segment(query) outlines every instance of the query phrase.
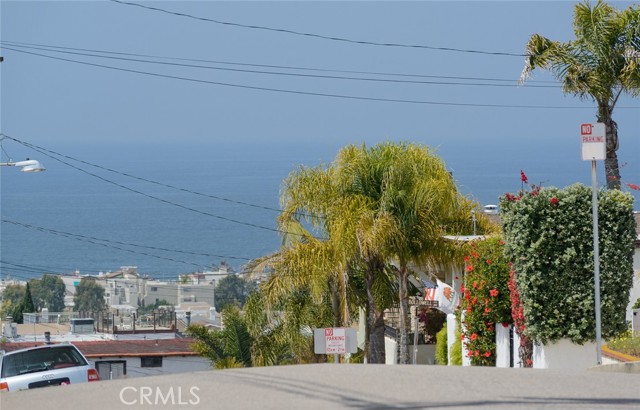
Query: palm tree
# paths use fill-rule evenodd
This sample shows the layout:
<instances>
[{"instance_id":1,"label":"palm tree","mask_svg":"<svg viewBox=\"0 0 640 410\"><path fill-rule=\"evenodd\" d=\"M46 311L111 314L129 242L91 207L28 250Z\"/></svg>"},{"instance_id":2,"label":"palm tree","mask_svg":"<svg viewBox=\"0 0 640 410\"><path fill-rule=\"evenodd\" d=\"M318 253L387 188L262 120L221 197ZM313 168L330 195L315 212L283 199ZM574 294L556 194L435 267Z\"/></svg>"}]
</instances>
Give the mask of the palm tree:
<instances>
[{"instance_id":1,"label":"palm tree","mask_svg":"<svg viewBox=\"0 0 640 410\"><path fill-rule=\"evenodd\" d=\"M444 163L434 152L423 146L412 144L396 144L386 143L368 149L351 146L342 150L337 161L346 177L340 178L345 184L345 190L356 196L362 196L369 212L359 223L360 232L366 233L359 238L365 261L378 261L386 264L393 263L396 267L400 316L400 363L409 363L408 338L409 323L408 306L408 279L412 272L411 265L428 268L449 264L455 254L455 244L444 239L445 234L458 233L460 228L469 228L469 216L473 205L458 193L455 183Z\"/></svg>"},{"instance_id":2,"label":"palm tree","mask_svg":"<svg viewBox=\"0 0 640 410\"><path fill-rule=\"evenodd\" d=\"M592 7L589 1L576 5L573 22L576 39L565 43L550 40L539 34L531 35L526 47L526 63L519 82L523 83L536 67L551 71L562 84L563 92L585 98L592 98L598 104L597 121L606 124L606 151L605 170L608 189L619 189L621 185L617 151L619 146L617 125L612 116L615 107L620 95L624 92L637 97L640 93L640 7L629 8L621 12L600 0Z\"/></svg>"},{"instance_id":3,"label":"palm tree","mask_svg":"<svg viewBox=\"0 0 640 410\"><path fill-rule=\"evenodd\" d=\"M229 305L222 312L223 330L209 330L205 326L197 324L190 325L185 332L196 340L192 348L202 355L209 358L216 369L242 367L252 367L251 352L251 348L253 340L247 329L247 326L241 315L240 310L233 305Z\"/></svg>"}]
</instances>

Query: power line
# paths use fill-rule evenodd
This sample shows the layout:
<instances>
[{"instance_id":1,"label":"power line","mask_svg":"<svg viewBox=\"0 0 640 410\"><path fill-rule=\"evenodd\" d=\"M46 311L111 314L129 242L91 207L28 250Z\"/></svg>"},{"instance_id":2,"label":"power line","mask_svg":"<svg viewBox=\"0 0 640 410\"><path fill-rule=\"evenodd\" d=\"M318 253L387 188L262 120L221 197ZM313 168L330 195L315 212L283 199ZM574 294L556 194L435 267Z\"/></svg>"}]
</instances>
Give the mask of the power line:
<instances>
[{"instance_id":1,"label":"power line","mask_svg":"<svg viewBox=\"0 0 640 410\"><path fill-rule=\"evenodd\" d=\"M89 237L81 235L58 231L53 230L32 225L25 224L18 222L5 219L1 222L8 223L26 228L32 229L51 234L65 237L69 239L73 239L81 242L85 242L127 252L169 261L172 262L201 267L201 265L191 262L184 261L176 259L152 254L145 252L140 252L114 245L109 244L112 243L118 243L107 240ZM102 243L99 241L104 241L108 243Z\"/></svg>"},{"instance_id":2,"label":"power line","mask_svg":"<svg viewBox=\"0 0 640 410\"><path fill-rule=\"evenodd\" d=\"M129 69L82 61L58 57L37 53L21 50L5 46L4 49L30 55L95 67L150 76L160 78L165 78L197 83L222 86L260 91L274 92L288 94L324 97L353 100L385 102L428 105L467 107L500 108L552 109L593 109L593 107L581 106L547 106L531 105L497 104L459 103L449 102L385 98L372 97L338 94L313 92L264 87L213 81L156 73L138 70ZM620 108L638 108L636 107L617 107Z\"/></svg>"},{"instance_id":3,"label":"power line","mask_svg":"<svg viewBox=\"0 0 640 410\"><path fill-rule=\"evenodd\" d=\"M282 209L274 208L231 199L223 197L199 192L184 188L182 188L156 181L115 170L110 168L95 164L60 153L29 143L19 140L15 138L6 136L9 139L31 149L36 149L41 150L38 152L44 152L74 161L96 168L137 180L187 193L240 205L241 205L282 213Z\"/></svg>"},{"instance_id":4,"label":"power line","mask_svg":"<svg viewBox=\"0 0 640 410\"><path fill-rule=\"evenodd\" d=\"M229 61L188 58L184 58L135 53L122 52L92 49L70 47L24 42L16 42L4 40L0 40L0 44L5 44L16 47L29 47L33 48L42 47L50 50L55 49L118 55L134 57L138 57L180 61L238 66L280 69L302 71L368 75L404 77L409 78L435 78L453 80L486 81L515 83L519 80L510 79L479 77L453 76L418 74L390 72L366 71L322 68L281 65L260 64L254 63L245 63ZM531 79L526 83L545 83L558 85L558 81L535 80Z\"/></svg>"},{"instance_id":5,"label":"power line","mask_svg":"<svg viewBox=\"0 0 640 410\"><path fill-rule=\"evenodd\" d=\"M37 146L19 141L5 134L0 134L7 138L20 143L52 159L79 171L125 190L129 191L160 202L199 214L211 217L233 223L260 229L285 234L300 235L298 234L290 233L276 229L252 223L245 222L230 218L225 217L196 209L188 206L173 202L138 190L108 179L79 167L76 166L49 154L45 151L38 148Z\"/></svg>"},{"instance_id":6,"label":"power line","mask_svg":"<svg viewBox=\"0 0 640 410\"><path fill-rule=\"evenodd\" d=\"M286 29L255 25L244 24L212 19L179 12L172 11L156 7L148 6L142 4L117 0L110 1L124 5L133 6L177 16L187 18L223 25L251 29L269 31L333 41L372 46L378 46L402 48L424 49L440 51L466 53L499 56L526 57L527 54L503 52L495 52L479 50L454 48L450 47L441 47L418 44L409 44L384 42L377 42L351 39L347 38L298 31Z\"/></svg>"},{"instance_id":7,"label":"power line","mask_svg":"<svg viewBox=\"0 0 640 410\"><path fill-rule=\"evenodd\" d=\"M0 133L0 136L11 140L40 153L45 156L86 174L118 187L146 197L155 200L190 211L234 223L284 234L299 236L305 236L302 234L289 232L256 224L241 221L213 214L160 198L126 186L88 171L69 163L49 154L50 153L102 169L110 171L128 177L194 194L245 205L281 212L281 210L257 205L204 194L184 189L123 173L60 154L54 152L30 143ZM304 213L296 213L297 215L306 216ZM235 259L249 259L236 257Z\"/></svg>"},{"instance_id":8,"label":"power line","mask_svg":"<svg viewBox=\"0 0 640 410\"><path fill-rule=\"evenodd\" d=\"M82 240L92 241L91 243L97 243L93 241L103 242L110 244L129 246L140 248L185 254L198 256L213 257L224 259L232 259L250 261L250 258L205 253L201 253L182 250L169 249L165 248L152 246L135 244L95 237L55 230L38 226L2 218L1 222L23 227L29 229L36 230L50 234L63 236L71 238L79 238Z\"/></svg>"},{"instance_id":9,"label":"power line","mask_svg":"<svg viewBox=\"0 0 640 410\"><path fill-rule=\"evenodd\" d=\"M502 87L549 88L557 89L562 86L558 84L554 85L519 85L514 79L511 84L504 83L500 84L442 81L405 80L382 78L357 77L330 75L308 74L242 69L210 66L195 64L176 63L136 58L119 57L71 51L63 51L44 47L26 46L18 45L8 42L1 42L7 44L11 47L16 47L82 56L133 62L192 68L205 69L256 74L311 78L341 80L362 81L388 83L434 85L473 86Z\"/></svg>"}]
</instances>

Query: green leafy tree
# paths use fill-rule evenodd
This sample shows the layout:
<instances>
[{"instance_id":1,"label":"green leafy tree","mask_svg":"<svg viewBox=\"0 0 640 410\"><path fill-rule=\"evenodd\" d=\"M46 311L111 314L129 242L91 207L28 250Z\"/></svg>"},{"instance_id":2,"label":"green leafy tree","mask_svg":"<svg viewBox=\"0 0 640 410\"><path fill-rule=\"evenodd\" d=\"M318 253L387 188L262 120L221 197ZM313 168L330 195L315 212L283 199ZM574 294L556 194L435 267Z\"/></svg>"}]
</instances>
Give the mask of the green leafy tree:
<instances>
[{"instance_id":1,"label":"green leafy tree","mask_svg":"<svg viewBox=\"0 0 640 410\"><path fill-rule=\"evenodd\" d=\"M24 318L23 315L25 313L32 313L36 312L36 310L32 297L29 283L27 283L22 301L17 305L13 311L13 318L14 322L19 323L23 323Z\"/></svg>"},{"instance_id":2,"label":"green leafy tree","mask_svg":"<svg viewBox=\"0 0 640 410\"><path fill-rule=\"evenodd\" d=\"M613 112L620 95L625 92L636 97L640 92L640 5L620 11L600 0L594 6L588 1L576 5L573 20L575 40L564 43L550 40L539 34L532 35L526 46L526 62L521 78L522 83L537 68L551 71L562 84L563 92L583 98L591 98L598 105L597 120L606 125L606 153L605 170L607 178L607 187L611 189L619 189L621 184L617 152L619 145L617 125L612 117Z\"/></svg>"},{"instance_id":3,"label":"green leafy tree","mask_svg":"<svg viewBox=\"0 0 640 410\"><path fill-rule=\"evenodd\" d=\"M37 310L41 310L43 308L48 308L50 312L60 312L64 310L64 298L66 290L64 283L60 277L53 275L49 275L45 274L41 279L34 279L28 282L30 283L33 300Z\"/></svg>"},{"instance_id":4,"label":"green leafy tree","mask_svg":"<svg viewBox=\"0 0 640 410\"><path fill-rule=\"evenodd\" d=\"M255 288L254 284L237 275L228 275L217 283L215 290L215 306L217 311L221 312L226 306L231 305L242 308L250 294Z\"/></svg>"},{"instance_id":5,"label":"green leafy tree","mask_svg":"<svg viewBox=\"0 0 640 410\"><path fill-rule=\"evenodd\" d=\"M152 304L146 305L143 306L138 309L139 313L142 314L153 312L155 310L159 309L160 306L171 306L172 304L166 300L165 299L162 299L158 300Z\"/></svg>"},{"instance_id":6,"label":"green leafy tree","mask_svg":"<svg viewBox=\"0 0 640 410\"><path fill-rule=\"evenodd\" d=\"M525 334L535 341L544 343L566 338L577 344L595 340L595 309L591 188L580 184L576 184L564 189L544 188L516 196L506 195L501 199L506 255L513 263L515 281L522 305L526 327ZM627 327L625 316L633 279L633 262L634 242L636 235L633 214L633 196L618 190L600 190L598 196L602 337L606 339L625 331Z\"/></svg>"},{"instance_id":7,"label":"green leafy tree","mask_svg":"<svg viewBox=\"0 0 640 410\"><path fill-rule=\"evenodd\" d=\"M104 288L91 279L82 279L76 288L76 292L74 298L74 311L96 312L104 310L106 306L104 298L105 292Z\"/></svg>"},{"instance_id":8,"label":"green leafy tree","mask_svg":"<svg viewBox=\"0 0 640 410\"><path fill-rule=\"evenodd\" d=\"M24 285L16 284L7 285L2 293L2 304L0 308L0 316L4 319L9 315L13 315L14 309L23 301L26 290L26 288Z\"/></svg>"}]
</instances>

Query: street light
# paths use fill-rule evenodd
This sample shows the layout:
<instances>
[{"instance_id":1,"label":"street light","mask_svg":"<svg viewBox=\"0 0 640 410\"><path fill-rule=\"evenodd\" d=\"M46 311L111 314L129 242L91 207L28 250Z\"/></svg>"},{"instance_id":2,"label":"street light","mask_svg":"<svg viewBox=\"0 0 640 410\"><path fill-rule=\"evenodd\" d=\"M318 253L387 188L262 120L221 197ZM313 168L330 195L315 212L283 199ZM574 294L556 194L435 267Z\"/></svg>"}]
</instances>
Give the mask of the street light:
<instances>
[{"instance_id":1,"label":"street light","mask_svg":"<svg viewBox=\"0 0 640 410\"><path fill-rule=\"evenodd\" d=\"M30 173L37 172L41 172L47 170L40 162L36 160L28 159L24 161L12 162L4 162L0 163L0 166L13 166L22 167L21 171Z\"/></svg>"}]
</instances>

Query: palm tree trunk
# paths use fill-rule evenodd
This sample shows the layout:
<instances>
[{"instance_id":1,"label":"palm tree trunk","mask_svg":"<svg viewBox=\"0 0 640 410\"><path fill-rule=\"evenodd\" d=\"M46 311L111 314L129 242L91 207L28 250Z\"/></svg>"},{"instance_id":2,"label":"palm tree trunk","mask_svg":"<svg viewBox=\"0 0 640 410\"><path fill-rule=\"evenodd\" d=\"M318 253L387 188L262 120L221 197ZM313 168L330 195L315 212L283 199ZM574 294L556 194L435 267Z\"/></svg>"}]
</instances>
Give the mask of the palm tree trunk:
<instances>
[{"instance_id":1,"label":"palm tree trunk","mask_svg":"<svg viewBox=\"0 0 640 410\"><path fill-rule=\"evenodd\" d=\"M399 360L400 364L409 364L408 335L408 313L407 288L408 274L405 264L401 264L398 274L399 286L399 302L400 336L400 347Z\"/></svg>"},{"instance_id":2,"label":"palm tree trunk","mask_svg":"<svg viewBox=\"0 0 640 410\"><path fill-rule=\"evenodd\" d=\"M334 281L331 281L329 285L333 317L333 327L340 327L341 325L342 315L340 299L340 292L337 285Z\"/></svg>"},{"instance_id":3,"label":"palm tree trunk","mask_svg":"<svg viewBox=\"0 0 640 410\"><path fill-rule=\"evenodd\" d=\"M616 122L612 119L611 110L608 103L599 103L597 120L605 124L606 134L606 148L605 171L607 189L621 189L621 180L617 152L619 144Z\"/></svg>"},{"instance_id":4,"label":"palm tree trunk","mask_svg":"<svg viewBox=\"0 0 640 410\"><path fill-rule=\"evenodd\" d=\"M373 258L367 261L367 269L365 273L365 278L367 297L367 320L369 329L368 348L365 352L367 356L368 363L377 364L384 364L386 355L384 335L385 331L384 318L384 313L378 307L375 300L373 287L375 275L382 271L383 265L377 258Z\"/></svg>"},{"instance_id":5,"label":"palm tree trunk","mask_svg":"<svg viewBox=\"0 0 640 410\"><path fill-rule=\"evenodd\" d=\"M369 350L368 363L373 363L384 364L386 359L385 342L385 334L384 313L381 311L375 311L371 310L369 316L370 325Z\"/></svg>"}]
</instances>

